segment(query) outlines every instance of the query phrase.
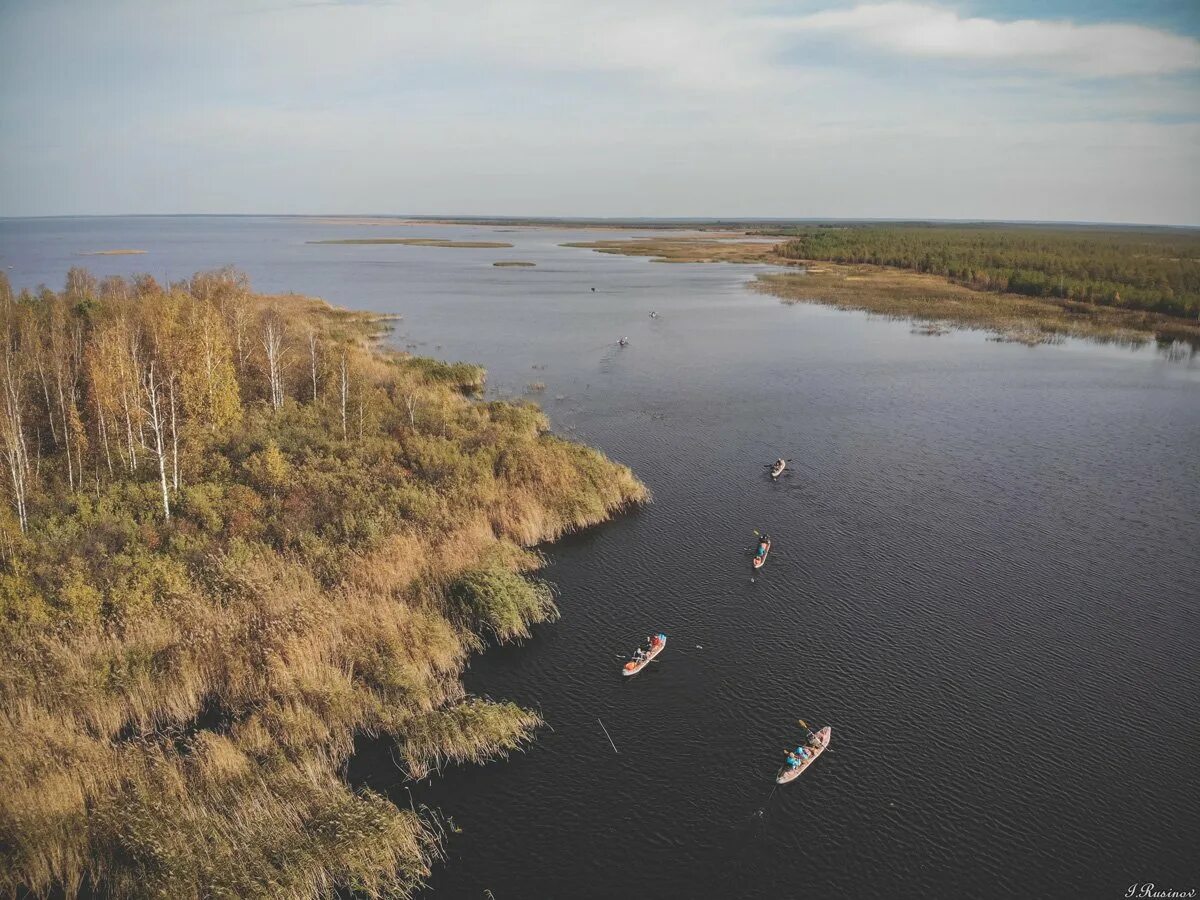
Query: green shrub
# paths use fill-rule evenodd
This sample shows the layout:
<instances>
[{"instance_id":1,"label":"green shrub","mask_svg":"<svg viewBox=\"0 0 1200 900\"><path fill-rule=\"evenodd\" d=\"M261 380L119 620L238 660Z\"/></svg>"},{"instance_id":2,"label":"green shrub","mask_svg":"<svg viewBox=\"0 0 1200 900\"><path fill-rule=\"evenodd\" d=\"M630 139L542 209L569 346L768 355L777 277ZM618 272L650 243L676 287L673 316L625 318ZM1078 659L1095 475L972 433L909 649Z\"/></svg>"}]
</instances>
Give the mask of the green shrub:
<instances>
[{"instance_id":1,"label":"green shrub","mask_svg":"<svg viewBox=\"0 0 1200 900\"><path fill-rule=\"evenodd\" d=\"M515 639L530 637L529 626L556 619L559 614L550 585L500 568L472 570L456 580L451 586L450 594L457 607L476 631L485 630L491 633L502 643Z\"/></svg>"}]
</instances>

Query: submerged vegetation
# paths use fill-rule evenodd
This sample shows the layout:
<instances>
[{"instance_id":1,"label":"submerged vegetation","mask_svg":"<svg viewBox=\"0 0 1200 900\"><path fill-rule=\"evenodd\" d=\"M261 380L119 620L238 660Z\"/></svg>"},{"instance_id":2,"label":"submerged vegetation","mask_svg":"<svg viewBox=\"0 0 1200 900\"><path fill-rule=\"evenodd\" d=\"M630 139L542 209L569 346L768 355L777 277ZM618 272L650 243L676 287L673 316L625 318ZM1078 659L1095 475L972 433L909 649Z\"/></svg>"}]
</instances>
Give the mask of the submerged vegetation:
<instances>
[{"instance_id":1,"label":"submerged vegetation","mask_svg":"<svg viewBox=\"0 0 1200 900\"><path fill-rule=\"evenodd\" d=\"M0 448L5 466L0 533L0 888L10 895L73 893L88 885L116 897L404 895L419 884L439 850L431 822L375 793L350 788L342 775L357 734L388 736L413 777L447 762L482 761L521 747L540 722L530 710L466 696L459 677L468 654L490 640L515 640L558 613L550 587L523 574L540 563L527 546L604 519L647 493L629 471L587 448L553 437L535 405L473 400L483 370L382 352L372 344L381 320L304 298L255 296L242 276L227 270L164 286L150 278L97 280L73 269L64 291L13 294L0 274Z\"/></svg>"}]
</instances>

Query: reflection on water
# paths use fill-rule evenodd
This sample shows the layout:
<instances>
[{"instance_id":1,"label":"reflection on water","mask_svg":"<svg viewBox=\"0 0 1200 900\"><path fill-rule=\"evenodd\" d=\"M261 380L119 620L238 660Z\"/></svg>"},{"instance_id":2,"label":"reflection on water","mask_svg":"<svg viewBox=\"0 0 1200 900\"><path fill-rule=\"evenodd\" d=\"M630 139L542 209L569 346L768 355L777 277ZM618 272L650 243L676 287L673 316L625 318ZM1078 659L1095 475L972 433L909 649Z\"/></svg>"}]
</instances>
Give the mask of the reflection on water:
<instances>
[{"instance_id":1,"label":"reflection on water","mask_svg":"<svg viewBox=\"0 0 1200 900\"><path fill-rule=\"evenodd\" d=\"M493 649L475 659L466 680L473 691L539 708L550 724L533 747L504 764L450 770L431 782L404 786L385 745L365 744L350 774L403 804L425 804L445 815L447 861L432 877L436 897L599 897L650 892L666 897L1119 896L1137 879L1190 888L1200 816L1200 782L1195 778L1200 498L1200 368L1188 355L1068 342L1050 348L990 343L979 333L910 334L911 326L815 306L789 306L743 288L754 267L661 264L557 246L594 235L543 229L505 230L512 250L305 244L320 238L400 236L487 240L495 228L441 226L395 229L294 220L202 218L0 221L0 258L16 284L61 283L67 267L84 262L99 274L146 270L160 278L231 263L246 269L259 290L312 293L346 306L398 313L397 345L488 366L490 396L523 396L531 383L555 426L631 465L655 492L654 505L546 548L564 617L523 645ZM830 749L798 781L775 788L773 778L803 719L835 728ZM671 638L659 661L631 680L620 677L623 655L655 628ZM771 558L753 581L745 552L756 529L772 534ZM782 454L795 474L773 483L761 467ZM147 249L138 257L77 257L108 246ZM537 267L494 267L506 255Z\"/></svg>"}]
</instances>

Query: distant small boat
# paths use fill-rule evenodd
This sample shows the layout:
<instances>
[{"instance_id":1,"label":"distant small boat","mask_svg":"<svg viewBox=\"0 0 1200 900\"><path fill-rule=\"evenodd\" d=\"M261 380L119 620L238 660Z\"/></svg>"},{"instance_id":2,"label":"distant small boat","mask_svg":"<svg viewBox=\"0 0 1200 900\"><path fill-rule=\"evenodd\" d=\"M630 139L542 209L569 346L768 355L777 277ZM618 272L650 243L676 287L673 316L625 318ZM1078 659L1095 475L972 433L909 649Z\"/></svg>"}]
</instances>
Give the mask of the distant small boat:
<instances>
[{"instance_id":1,"label":"distant small boat","mask_svg":"<svg viewBox=\"0 0 1200 900\"><path fill-rule=\"evenodd\" d=\"M626 337L622 337L618 342L618 346L624 346L628 345L629 341Z\"/></svg>"},{"instance_id":2,"label":"distant small boat","mask_svg":"<svg viewBox=\"0 0 1200 900\"><path fill-rule=\"evenodd\" d=\"M636 658L629 661L623 667L623 676L631 676L636 674L648 665L665 647L667 638L665 634L658 633L652 641L650 650L642 655L640 660Z\"/></svg>"},{"instance_id":3,"label":"distant small boat","mask_svg":"<svg viewBox=\"0 0 1200 900\"><path fill-rule=\"evenodd\" d=\"M771 540L765 539L758 544L760 549L765 548L761 554L756 553L753 559L752 564L754 569L760 569L765 563L771 547Z\"/></svg>"},{"instance_id":4,"label":"distant small boat","mask_svg":"<svg viewBox=\"0 0 1200 900\"><path fill-rule=\"evenodd\" d=\"M780 784L787 783L799 777L829 745L831 734L831 727L825 726L815 736L815 746L807 746L809 753L808 758L795 767L791 767L785 764L778 774L776 781Z\"/></svg>"},{"instance_id":5,"label":"distant small boat","mask_svg":"<svg viewBox=\"0 0 1200 900\"><path fill-rule=\"evenodd\" d=\"M771 467L770 474L773 479L777 479L786 468L786 460L782 459L778 459Z\"/></svg>"}]
</instances>

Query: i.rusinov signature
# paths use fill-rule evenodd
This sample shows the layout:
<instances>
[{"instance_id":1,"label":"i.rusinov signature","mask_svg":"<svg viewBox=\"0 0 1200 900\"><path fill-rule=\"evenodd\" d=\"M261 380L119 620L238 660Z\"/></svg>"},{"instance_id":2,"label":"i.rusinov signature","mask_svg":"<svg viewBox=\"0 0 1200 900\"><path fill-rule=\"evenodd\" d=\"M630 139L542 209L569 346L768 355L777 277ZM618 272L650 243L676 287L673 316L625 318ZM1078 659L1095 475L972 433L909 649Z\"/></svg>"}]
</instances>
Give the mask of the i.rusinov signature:
<instances>
[{"instance_id":1,"label":"i.rusinov signature","mask_svg":"<svg viewBox=\"0 0 1200 900\"><path fill-rule=\"evenodd\" d=\"M1182 900L1182 898L1195 898L1197 893L1195 888L1187 890L1161 889L1151 881L1146 883L1133 883L1125 893L1125 898L1154 898L1154 900Z\"/></svg>"}]
</instances>

